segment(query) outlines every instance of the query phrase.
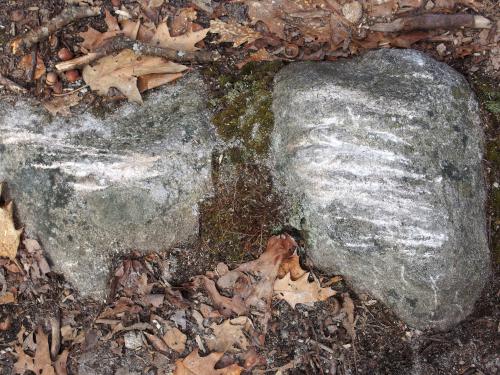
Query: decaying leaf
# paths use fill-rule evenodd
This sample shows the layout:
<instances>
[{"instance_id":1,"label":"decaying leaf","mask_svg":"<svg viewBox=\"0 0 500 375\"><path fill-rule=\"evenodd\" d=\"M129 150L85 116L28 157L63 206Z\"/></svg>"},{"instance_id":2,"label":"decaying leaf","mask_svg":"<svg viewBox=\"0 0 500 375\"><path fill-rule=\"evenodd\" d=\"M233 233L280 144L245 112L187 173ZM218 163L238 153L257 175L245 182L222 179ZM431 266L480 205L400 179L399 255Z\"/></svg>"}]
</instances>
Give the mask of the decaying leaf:
<instances>
[{"instance_id":1,"label":"decaying leaf","mask_svg":"<svg viewBox=\"0 0 500 375\"><path fill-rule=\"evenodd\" d=\"M43 106L53 115L68 116L72 115L71 114L70 108L76 106L83 99L76 93L52 98L50 100L46 100L42 102Z\"/></svg>"},{"instance_id":2,"label":"decaying leaf","mask_svg":"<svg viewBox=\"0 0 500 375\"><path fill-rule=\"evenodd\" d=\"M224 353L216 352L210 354L204 357L200 357L197 349L189 354L186 358L176 361L174 375L239 375L245 369L235 364L219 369L215 369L216 363L220 360Z\"/></svg>"},{"instance_id":3,"label":"decaying leaf","mask_svg":"<svg viewBox=\"0 0 500 375\"><path fill-rule=\"evenodd\" d=\"M347 292L342 294L343 300L341 311L345 313L345 316L342 323L344 327L350 336L354 342L355 336L355 322L354 311L355 307L354 303Z\"/></svg>"},{"instance_id":4,"label":"decaying leaf","mask_svg":"<svg viewBox=\"0 0 500 375\"><path fill-rule=\"evenodd\" d=\"M119 35L123 34L117 21L115 17L107 10L105 12L105 21L108 29L105 33L100 32L89 26L87 31L79 33L79 35L83 40L81 46L88 51L93 51L107 43L110 40Z\"/></svg>"},{"instance_id":5,"label":"decaying leaf","mask_svg":"<svg viewBox=\"0 0 500 375\"><path fill-rule=\"evenodd\" d=\"M225 274L217 280L217 286L222 289L233 292L231 298L219 294L214 282L206 277L203 278L204 285L212 300L219 309L223 315L228 316L232 314L241 315L245 313L251 306L261 313L261 324L265 328L270 315L270 309L274 282L277 276L280 265L283 259L290 255L291 250L297 246L295 240L289 235L272 236L267 243L266 251L256 260L242 264L237 268Z\"/></svg>"},{"instance_id":6,"label":"decaying leaf","mask_svg":"<svg viewBox=\"0 0 500 375\"><path fill-rule=\"evenodd\" d=\"M247 350L249 343L245 332L249 333L253 329L253 325L251 321L248 317L242 316L240 317L226 320L220 324L213 323L211 327L213 331L214 337L207 340L207 346L211 351L224 352L238 352Z\"/></svg>"},{"instance_id":7,"label":"decaying leaf","mask_svg":"<svg viewBox=\"0 0 500 375\"><path fill-rule=\"evenodd\" d=\"M21 347L16 347L16 351L18 355L18 358L14 366L14 374L22 375L28 370L40 375L66 375L67 371L66 366L68 351L66 350L57 357L53 365L51 360L48 340L48 336L39 327L36 332L36 349L34 359L26 354Z\"/></svg>"},{"instance_id":8,"label":"decaying leaf","mask_svg":"<svg viewBox=\"0 0 500 375\"><path fill-rule=\"evenodd\" d=\"M230 23L226 23L219 20L212 20L210 23L210 32L215 33L220 35L218 42L229 42L233 43L233 47L237 47L243 44L247 43L251 43L260 38L261 34L249 27L243 25Z\"/></svg>"},{"instance_id":9,"label":"decaying leaf","mask_svg":"<svg viewBox=\"0 0 500 375\"><path fill-rule=\"evenodd\" d=\"M0 305L15 303L16 301L15 295L11 292L3 292L5 293L0 292Z\"/></svg>"},{"instance_id":10,"label":"decaying leaf","mask_svg":"<svg viewBox=\"0 0 500 375\"><path fill-rule=\"evenodd\" d=\"M153 37L150 43L151 44L159 47L171 49L175 50L192 52L200 49L195 46L196 44L205 38L207 34L210 30L209 28L196 31L189 31L181 36L172 37L166 23L161 23L157 28Z\"/></svg>"},{"instance_id":11,"label":"decaying leaf","mask_svg":"<svg viewBox=\"0 0 500 375\"><path fill-rule=\"evenodd\" d=\"M37 54L36 61L35 69L33 73L33 78L36 80L42 77L45 73L46 72L46 68L43 60L39 54ZM26 72L31 72L31 71L33 64L33 60L32 55L26 55L21 58L21 59L19 63L19 68L20 68Z\"/></svg>"},{"instance_id":12,"label":"decaying leaf","mask_svg":"<svg viewBox=\"0 0 500 375\"><path fill-rule=\"evenodd\" d=\"M238 69L240 69L248 63L251 62L268 61L272 61L279 60L279 58L272 54L268 52L265 48L262 48L250 55L242 61L237 64Z\"/></svg>"},{"instance_id":13,"label":"decaying leaf","mask_svg":"<svg viewBox=\"0 0 500 375\"><path fill-rule=\"evenodd\" d=\"M180 353L184 352L187 339L186 335L179 330L175 327L170 327L165 333L163 337L163 341L167 344L168 347L177 352Z\"/></svg>"},{"instance_id":14,"label":"decaying leaf","mask_svg":"<svg viewBox=\"0 0 500 375\"><path fill-rule=\"evenodd\" d=\"M90 87L101 95L107 95L110 88L113 87L121 91L130 101L142 103L142 99L137 84L137 77L150 74L167 73L179 73L185 71L188 67L168 61L160 57L144 56L138 56L131 50L127 49L114 56L107 56L101 59L93 66L87 65L83 70L83 78Z\"/></svg>"},{"instance_id":15,"label":"decaying leaf","mask_svg":"<svg viewBox=\"0 0 500 375\"><path fill-rule=\"evenodd\" d=\"M167 352L167 347L163 340L152 334L150 334L146 332L144 332L144 334L152 346L157 350L161 352Z\"/></svg>"},{"instance_id":16,"label":"decaying leaf","mask_svg":"<svg viewBox=\"0 0 500 375\"><path fill-rule=\"evenodd\" d=\"M292 308L295 308L296 304L302 304L311 305L315 302L323 301L336 294L336 292L329 288L322 288L316 278L310 283L308 279L310 274L305 274L300 278L294 281L291 278L290 272L285 277L281 279L277 279L274 285L274 291L277 298L282 299L289 303Z\"/></svg>"},{"instance_id":17,"label":"decaying leaf","mask_svg":"<svg viewBox=\"0 0 500 375\"><path fill-rule=\"evenodd\" d=\"M19 246L22 229L15 229L13 218L13 206L12 201L3 207L0 206L0 257L6 257L10 259L15 259L17 252ZM0 198L2 194L2 188L3 186L0 182Z\"/></svg>"},{"instance_id":18,"label":"decaying leaf","mask_svg":"<svg viewBox=\"0 0 500 375\"><path fill-rule=\"evenodd\" d=\"M300 265L300 257L295 254L284 259L280 266L278 275L278 279L282 279L289 273L292 280L296 280L302 277L308 271L303 270Z\"/></svg>"}]
</instances>

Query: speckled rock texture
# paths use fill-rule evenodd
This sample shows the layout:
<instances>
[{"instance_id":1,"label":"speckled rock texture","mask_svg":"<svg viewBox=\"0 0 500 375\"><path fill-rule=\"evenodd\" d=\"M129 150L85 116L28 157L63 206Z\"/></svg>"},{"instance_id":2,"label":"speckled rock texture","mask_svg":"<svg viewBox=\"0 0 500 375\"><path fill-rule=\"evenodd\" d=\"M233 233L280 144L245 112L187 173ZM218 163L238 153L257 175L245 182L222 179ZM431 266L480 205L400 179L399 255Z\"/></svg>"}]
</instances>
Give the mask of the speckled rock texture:
<instances>
[{"instance_id":1,"label":"speckled rock texture","mask_svg":"<svg viewBox=\"0 0 500 375\"><path fill-rule=\"evenodd\" d=\"M204 102L206 96L203 81L196 74L190 74L183 79L149 95L143 106L126 104L110 114L99 117L87 114L54 120L43 110L27 102L2 103L0 107L0 180L7 183L10 198L14 200L17 214L29 237L39 239L58 271L62 271L66 276L83 294L98 297L104 297L111 259L119 254L135 250L160 250L194 237L198 230L198 201L211 191L210 172L211 152L215 141L214 134Z\"/></svg>"},{"instance_id":2,"label":"speckled rock texture","mask_svg":"<svg viewBox=\"0 0 500 375\"><path fill-rule=\"evenodd\" d=\"M389 306L407 323L417 328L446 329L466 317L480 294L489 272L489 253L486 234L485 191L482 169L483 138L477 102L464 77L448 66L413 50L378 50L356 59L335 62L290 64L276 76L273 109L276 123L273 138L273 154L277 176L289 196L293 224L300 226L308 233L309 254L316 266L327 272L343 274L356 290L368 292Z\"/></svg>"}]
</instances>

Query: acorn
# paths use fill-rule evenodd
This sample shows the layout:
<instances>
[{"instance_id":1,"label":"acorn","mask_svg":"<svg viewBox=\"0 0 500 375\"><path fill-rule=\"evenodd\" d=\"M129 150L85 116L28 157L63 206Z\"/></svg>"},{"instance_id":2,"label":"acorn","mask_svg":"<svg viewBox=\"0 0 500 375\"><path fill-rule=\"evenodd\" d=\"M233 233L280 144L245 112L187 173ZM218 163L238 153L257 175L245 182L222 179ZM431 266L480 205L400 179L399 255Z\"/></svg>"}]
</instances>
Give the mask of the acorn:
<instances>
[{"instance_id":1,"label":"acorn","mask_svg":"<svg viewBox=\"0 0 500 375\"><path fill-rule=\"evenodd\" d=\"M54 72L49 72L46 76L46 85L50 87L53 87L58 81L58 75Z\"/></svg>"},{"instance_id":2,"label":"acorn","mask_svg":"<svg viewBox=\"0 0 500 375\"><path fill-rule=\"evenodd\" d=\"M58 56L61 61L66 61L72 59L74 55L68 48L64 47L65 48L61 48L58 52Z\"/></svg>"},{"instance_id":3,"label":"acorn","mask_svg":"<svg viewBox=\"0 0 500 375\"><path fill-rule=\"evenodd\" d=\"M70 70L65 73L65 74L67 81L71 83L76 81L80 79L80 74L78 70Z\"/></svg>"}]
</instances>

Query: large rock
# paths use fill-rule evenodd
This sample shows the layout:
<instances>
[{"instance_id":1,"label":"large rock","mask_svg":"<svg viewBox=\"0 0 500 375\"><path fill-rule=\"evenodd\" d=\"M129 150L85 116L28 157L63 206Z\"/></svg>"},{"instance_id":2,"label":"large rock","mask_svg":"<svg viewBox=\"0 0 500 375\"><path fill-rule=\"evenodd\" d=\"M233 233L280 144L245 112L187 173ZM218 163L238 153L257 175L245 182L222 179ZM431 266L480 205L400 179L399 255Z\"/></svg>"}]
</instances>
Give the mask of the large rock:
<instances>
[{"instance_id":1,"label":"large rock","mask_svg":"<svg viewBox=\"0 0 500 375\"><path fill-rule=\"evenodd\" d=\"M481 165L483 142L477 103L465 79L453 69L416 51L379 50L354 60L328 63L296 63L284 68L276 77L273 109L276 121L273 147L278 175L291 198L295 212L293 221L307 228L309 239L309 254L317 266L326 271L343 273L357 290L368 292L390 306L405 321L418 328L446 328L463 319L471 310L490 271L485 219L485 187Z\"/></svg>"},{"instance_id":2,"label":"large rock","mask_svg":"<svg viewBox=\"0 0 500 375\"><path fill-rule=\"evenodd\" d=\"M190 75L179 82L150 95L143 106L127 104L111 114L99 117L87 114L52 121L45 112L26 102L0 104L0 179L7 182L10 196L15 202L18 216L25 228L27 235L39 239L58 270L63 272L84 295L103 296L111 260L118 254L134 250L159 250L188 239L197 234L198 226L197 202L210 190L210 162L214 136L204 101L206 91L202 80L197 75Z\"/></svg>"}]
</instances>

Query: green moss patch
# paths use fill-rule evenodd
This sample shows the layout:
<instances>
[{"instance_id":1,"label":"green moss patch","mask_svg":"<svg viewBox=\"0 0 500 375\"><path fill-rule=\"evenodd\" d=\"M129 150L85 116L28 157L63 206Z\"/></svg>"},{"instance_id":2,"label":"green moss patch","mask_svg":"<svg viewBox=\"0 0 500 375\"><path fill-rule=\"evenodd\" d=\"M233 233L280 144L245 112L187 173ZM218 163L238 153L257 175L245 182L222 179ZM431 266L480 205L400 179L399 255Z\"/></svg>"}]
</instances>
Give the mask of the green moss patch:
<instances>
[{"instance_id":1,"label":"green moss patch","mask_svg":"<svg viewBox=\"0 0 500 375\"><path fill-rule=\"evenodd\" d=\"M200 204L200 231L202 251L209 252L211 260L235 264L255 257L263 250L269 237L281 228L283 221L280 197L274 192L270 171L264 164L270 145L270 137L275 123L271 108L272 102L272 85L274 76L283 64L272 62L270 63L252 63L247 65L240 71L225 71L226 67L214 65L204 71L205 76L210 83L212 88L210 103L214 112L212 120L221 139L227 142L226 146L214 153L212 167L212 177L214 188L214 196Z\"/></svg>"},{"instance_id":2,"label":"green moss patch","mask_svg":"<svg viewBox=\"0 0 500 375\"><path fill-rule=\"evenodd\" d=\"M218 87L215 98L212 102L216 112L212 120L219 134L223 140L237 144L240 148L240 155L237 155L239 160L243 157L247 159L266 155L269 149L270 137L274 124L274 117L271 109L272 101L272 83L275 73L282 67L282 62L269 62L265 63L249 63L239 72L219 75L217 79Z\"/></svg>"},{"instance_id":3,"label":"green moss patch","mask_svg":"<svg viewBox=\"0 0 500 375\"><path fill-rule=\"evenodd\" d=\"M491 243L494 261L500 265L500 167L500 90L498 85L487 80L478 80L474 85L475 90L480 101L481 105L485 112L486 150L485 155L488 177L490 184L489 204L488 204L490 219L490 225Z\"/></svg>"}]
</instances>

